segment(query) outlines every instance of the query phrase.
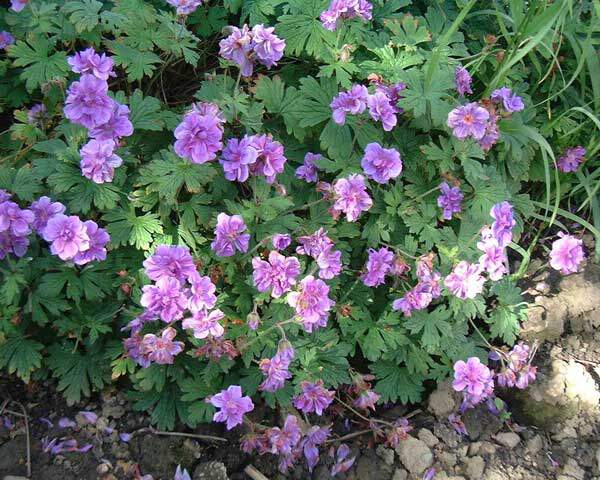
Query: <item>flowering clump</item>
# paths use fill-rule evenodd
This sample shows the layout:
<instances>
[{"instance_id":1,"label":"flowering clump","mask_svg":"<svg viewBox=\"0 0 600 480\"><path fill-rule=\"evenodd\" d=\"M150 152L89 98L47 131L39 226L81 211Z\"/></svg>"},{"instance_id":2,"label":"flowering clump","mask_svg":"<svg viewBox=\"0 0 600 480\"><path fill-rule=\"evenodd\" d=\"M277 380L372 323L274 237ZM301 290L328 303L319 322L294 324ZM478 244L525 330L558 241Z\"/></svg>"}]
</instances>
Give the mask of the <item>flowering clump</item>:
<instances>
[{"instance_id":1,"label":"flowering clump","mask_svg":"<svg viewBox=\"0 0 600 480\"><path fill-rule=\"evenodd\" d=\"M248 250L250 235L245 232L247 228L242 217L238 215L229 216L224 213L220 213L217 218L217 224L215 230L215 238L210 246L218 256L224 257L233 256L236 251L245 252Z\"/></svg>"},{"instance_id":2,"label":"flowering clump","mask_svg":"<svg viewBox=\"0 0 600 480\"><path fill-rule=\"evenodd\" d=\"M220 410L214 414L213 420L217 422L222 422L226 423L226 428L229 430L242 423L244 415L254 409L254 405L249 396L242 396L242 390L240 386L233 385L220 393L212 396L209 401L212 405Z\"/></svg>"},{"instance_id":3,"label":"flowering clump","mask_svg":"<svg viewBox=\"0 0 600 480\"><path fill-rule=\"evenodd\" d=\"M467 362L461 361L456 362L454 366L454 376L453 387L455 391L463 392L464 398L463 406L473 406L492 396L494 391L493 374L487 366L483 365L477 357L470 357Z\"/></svg>"},{"instance_id":4,"label":"flowering clump","mask_svg":"<svg viewBox=\"0 0 600 480\"><path fill-rule=\"evenodd\" d=\"M336 31L339 25L339 20L348 19L359 18L362 20L367 21L372 19L372 4L366 0L332 0L328 9L320 14L320 19L325 29L332 31Z\"/></svg>"},{"instance_id":5,"label":"flowering clump","mask_svg":"<svg viewBox=\"0 0 600 480\"><path fill-rule=\"evenodd\" d=\"M564 173L573 172L577 171L581 163L585 160L586 150L583 146L577 146L572 148L567 148L557 162L557 168Z\"/></svg>"},{"instance_id":6,"label":"flowering clump","mask_svg":"<svg viewBox=\"0 0 600 480\"><path fill-rule=\"evenodd\" d=\"M571 235L559 231L559 238L553 242L550 254L550 264L552 268L559 271L564 275L578 272L580 264L585 260L585 254L583 250L582 241Z\"/></svg>"},{"instance_id":7,"label":"flowering clump","mask_svg":"<svg viewBox=\"0 0 600 480\"><path fill-rule=\"evenodd\" d=\"M455 73L455 88L459 95L463 96L467 94L472 94L473 92L471 88L472 78L467 69L461 66L456 68Z\"/></svg>"},{"instance_id":8,"label":"flowering clump","mask_svg":"<svg viewBox=\"0 0 600 480\"><path fill-rule=\"evenodd\" d=\"M372 200L367 191L365 180L363 176L359 174L352 174L347 178L343 178L336 181L333 186L333 190L335 195L335 202L333 206L333 211L338 214L343 212L346 216L346 219L350 222L356 221L359 217L361 212L369 210L373 204Z\"/></svg>"},{"instance_id":9,"label":"flowering clump","mask_svg":"<svg viewBox=\"0 0 600 480\"><path fill-rule=\"evenodd\" d=\"M402 170L402 163L399 152L394 149L386 149L375 143L369 143L365 149L365 154L362 160L361 165L366 175L378 183L383 184L387 184L390 180L399 176Z\"/></svg>"},{"instance_id":10,"label":"flowering clump","mask_svg":"<svg viewBox=\"0 0 600 480\"><path fill-rule=\"evenodd\" d=\"M114 175L114 169L118 167L122 164L122 159L113 152L116 146L113 140L100 141L93 139L80 149L81 161L80 165L81 167L82 175L99 184L107 182L112 182Z\"/></svg>"},{"instance_id":11,"label":"flowering clump","mask_svg":"<svg viewBox=\"0 0 600 480\"><path fill-rule=\"evenodd\" d=\"M174 134L176 139L174 146L175 153L182 158L190 160L192 163L201 164L215 159L217 154L223 147L221 140L223 135L223 124L225 121L219 109L215 104L209 103L198 103L185 115L182 121L175 130Z\"/></svg>"},{"instance_id":12,"label":"flowering clump","mask_svg":"<svg viewBox=\"0 0 600 480\"><path fill-rule=\"evenodd\" d=\"M318 415L322 415L323 411L332 403L335 392L326 390L323 386L323 380L319 380L313 383L305 381L301 383L301 394L294 398L294 406L305 413L310 413L314 412Z\"/></svg>"},{"instance_id":13,"label":"flowering clump","mask_svg":"<svg viewBox=\"0 0 600 480\"><path fill-rule=\"evenodd\" d=\"M316 328L322 327L326 327L330 309L335 303L328 297L329 291L329 287L321 280L309 275L300 282L298 291L290 292L287 297L288 304L294 308L297 316L303 325L305 330L310 333Z\"/></svg>"},{"instance_id":14,"label":"flowering clump","mask_svg":"<svg viewBox=\"0 0 600 480\"><path fill-rule=\"evenodd\" d=\"M192 13L202 4L203 0L167 0L168 3L176 7L176 11L178 15L188 15Z\"/></svg>"},{"instance_id":15,"label":"flowering clump","mask_svg":"<svg viewBox=\"0 0 600 480\"><path fill-rule=\"evenodd\" d=\"M460 213L462 209L462 201L464 196L459 187L451 187L445 182L439 185L441 193L437 200L437 204L443 211L442 217L446 220L450 220L455 213Z\"/></svg>"}]
</instances>

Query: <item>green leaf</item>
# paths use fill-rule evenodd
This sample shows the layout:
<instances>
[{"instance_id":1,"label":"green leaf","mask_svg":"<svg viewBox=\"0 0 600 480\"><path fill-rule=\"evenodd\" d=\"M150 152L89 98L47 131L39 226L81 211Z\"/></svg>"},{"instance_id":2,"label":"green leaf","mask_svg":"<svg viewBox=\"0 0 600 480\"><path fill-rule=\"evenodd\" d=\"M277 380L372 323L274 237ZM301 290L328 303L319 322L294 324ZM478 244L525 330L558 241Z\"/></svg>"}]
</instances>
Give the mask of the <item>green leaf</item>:
<instances>
[{"instance_id":1,"label":"green leaf","mask_svg":"<svg viewBox=\"0 0 600 480\"><path fill-rule=\"evenodd\" d=\"M388 20L384 22L385 26L392 32L392 42L397 46L402 46L409 50L415 50L418 44L431 41L431 35L426 26L421 23L421 19L413 17L409 12L400 20L396 19L392 20Z\"/></svg>"},{"instance_id":2,"label":"green leaf","mask_svg":"<svg viewBox=\"0 0 600 480\"><path fill-rule=\"evenodd\" d=\"M0 344L0 368L7 368L9 374L16 373L25 383L29 382L32 372L36 369L41 367L42 356L40 352L44 346L40 343L22 336L10 337Z\"/></svg>"},{"instance_id":3,"label":"green leaf","mask_svg":"<svg viewBox=\"0 0 600 480\"><path fill-rule=\"evenodd\" d=\"M375 386L375 391L381 395L380 402L395 402L399 400L403 403L416 403L421 400L421 396L424 390L423 384L425 377L415 373L409 373L407 369L399 366L395 362L381 361L371 365L370 368L377 379Z\"/></svg>"},{"instance_id":4,"label":"green leaf","mask_svg":"<svg viewBox=\"0 0 600 480\"><path fill-rule=\"evenodd\" d=\"M405 319L404 324L405 328L409 330L412 334L421 334L421 343L427 348L435 347L439 346L442 337L449 336L453 333L449 320L451 313L445 306L440 306L431 312L424 310L414 311L411 316Z\"/></svg>"},{"instance_id":5,"label":"green leaf","mask_svg":"<svg viewBox=\"0 0 600 480\"><path fill-rule=\"evenodd\" d=\"M69 21L74 24L77 32L92 31L98 24L100 20L100 11L102 7L102 3L95 0L80 0L67 2L61 9L69 15Z\"/></svg>"},{"instance_id":6,"label":"green leaf","mask_svg":"<svg viewBox=\"0 0 600 480\"><path fill-rule=\"evenodd\" d=\"M275 14L275 7L283 2L283 0L243 0L242 5L240 22L244 22L247 18L249 24L252 25L263 23L268 24L269 22L268 16Z\"/></svg>"},{"instance_id":7,"label":"green leaf","mask_svg":"<svg viewBox=\"0 0 600 480\"><path fill-rule=\"evenodd\" d=\"M161 62L160 57L153 53L148 51L142 51L138 50L116 41L111 41L106 43L114 54L113 59L116 65L122 66L125 70L129 81L141 80L145 76L151 76L156 68L156 64Z\"/></svg>"},{"instance_id":8,"label":"green leaf","mask_svg":"<svg viewBox=\"0 0 600 480\"><path fill-rule=\"evenodd\" d=\"M123 245L134 245L137 249L148 250L153 242L153 234L163 234L163 228L158 215L150 212L143 215L137 215L134 209L127 210L117 209L106 213L103 217L103 221L107 222L107 228L111 236L111 243L116 246Z\"/></svg>"},{"instance_id":9,"label":"green leaf","mask_svg":"<svg viewBox=\"0 0 600 480\"><path fill-rule=\"evenodd\" d=\"M161 103L157 98L149 96L144 97L141 90L136 89L130 98L130 118L135 130L144 130L159 131L163 129L165 125L161 112Z\"/></svg>"}]
</instances>

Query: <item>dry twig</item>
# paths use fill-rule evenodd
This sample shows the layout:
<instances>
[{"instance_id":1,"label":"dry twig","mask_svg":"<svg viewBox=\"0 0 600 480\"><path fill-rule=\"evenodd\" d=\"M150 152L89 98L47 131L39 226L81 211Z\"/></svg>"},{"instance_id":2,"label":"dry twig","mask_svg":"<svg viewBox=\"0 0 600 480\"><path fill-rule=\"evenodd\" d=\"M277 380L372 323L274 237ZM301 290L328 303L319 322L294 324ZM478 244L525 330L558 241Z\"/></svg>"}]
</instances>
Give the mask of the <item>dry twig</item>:
<instances>
[{"instance_id":1,"label":"dry twig","mask_svg":"<svg viewBox=\"0 0 600 480\"><path fill-rule=\"evenodd\" d=\"M268 478L259 471L252 465L247 465L244 471L252 480L269 480Z\"/></svg>"}]
</instances>

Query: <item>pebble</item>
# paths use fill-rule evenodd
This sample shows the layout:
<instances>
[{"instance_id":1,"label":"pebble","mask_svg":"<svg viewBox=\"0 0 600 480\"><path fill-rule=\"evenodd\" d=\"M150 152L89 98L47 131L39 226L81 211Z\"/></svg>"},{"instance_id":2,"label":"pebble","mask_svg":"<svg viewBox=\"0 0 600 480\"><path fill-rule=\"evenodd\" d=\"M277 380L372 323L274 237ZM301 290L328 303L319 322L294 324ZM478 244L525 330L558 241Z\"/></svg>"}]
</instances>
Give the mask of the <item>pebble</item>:
<instances>
[{"instance_id":1,"label":"pebble","mask_svg":"<svg viewBox=\"0 0 600 480\"><path fill-rule=\"evenodd\" d=\"M599 471L600 469L600 449L599 447L596 451L596 455L595 456L597 464L597 467Z\"/></svg>"},{"instance_id":2,"label":"pebble","mask_svg":"<svg viewBox=\"0 0 600 480\"><path fill-rule=\"evenodd\" d=\"M507 448L512 449L516 447L520 443L520 439L519 435L513 432L502 432L497 434L493 437L496 441Z\"/></svg>"},{"instance_id":3,"label":"pebble","mask_svg":"<svg viewBox=\"0 0 600 480\"><path fill-rule=\"evenodd\" d=\"M493 443L485 441L481 443L479 453L483 455L490 455L490 456L496 453L496 447Z\"/></svg>"},{"instance_id":4,"label":"pebble","mask_svg":"<svg viewBox=\"0 0 600 480\"><path fill-rule=\"evenodd\" d=\"M402 463L412 475L418 475L422 473L433 464L433 455L429 447L423 441L413 437L409 437L400 443L396 449Z\"/></svg>"},{"instance_id":5,"label":"pebble","mask_svg":"<svg viewBox=\"0 0 600 480\"><path fill-rule=\"evenodd\" d=\"M566 426L566 427L560 429L559 433L554 434L552 438L557 441L561 441L568 438L577 438L577 432L574 428L570 426Z\"/></svg>"},{"instance_id":6,"label":"pebble","mask_svg":"<svg viewBox=\"0 0 600 480\"><path fill-rule=\"evenodd\" d=\"M575 460L569 459L565 465L561 470L561 474L557 476L557 480L584 480L585 476L584 470L579 466Z\"/></svg>"},{"instance_id":7,"label":"pebble","mask_svg":"<svg viewBox=\"0 0 600 480\"><path fill-rule=\"evenodd\" d=\"M481 448L482 442L473 442L469 447L468 454L471 456L477 455L479 452Z\"/></svg>"},{"instance_id":8,"label":"pebble","mask_svg":"<svg viewBox=\"0 0 600 480\"><path fill-rule=\"evenodd\" d=\"M407 480L408 476L408 472L407 471L403 469L397 468L394 473L392 480Z\"/></svg>"},{"instance_id":9,"label":"pebble","mask_svg":"<svg viewBox=\"0 0 600 480\"><path fill-rule=\"evenodd\" d=\"M448 468L453 468L457 463L457 455L453 453L444 451L440 453L439 453L438 457L441 462Z\"/></svg>"},{"instance_id":10,"label":"pebble","mask_svg":"<svg viewBox=\"0 0 600 480\"><path fill-rule=\"evenodd\" d=\"M472 480L480 480L482 477L485 468L485 464L484 459L480 456L473 456L475 457L468 458L465 463L466 467L466 476Z\"/></svg>"},{"instance_id":11,"label":"pebble","mask_svg":"<svg viewBox=\"0 0 600 480\"><path fill-rule=\"evenodd\" d=\"M429 447L433 447L439 443L439 440L430 430L423 428L419 430L418 434L418 438L424 442Z\"/></svg>"},{"instance_id":12,"label":"pebble","mask_svg":"<svg viewBox=\"0 0 600 480\"><path fill-rule=\"evenodd\" d=\"M223 463L215 461L205 462L198 465L194 471L193 480L229 480L226 467Z\"/></svg>"},{"instance_id":13,"label":"pebble","mask_svg":"<svg viewBox=\"0 0 600 480\"><path fill-rule=\"evenodd\" d=\"M376 448L376 452L377 456L383 460L385 464L390 465L390 466L394 464L394 450L390 448L388 448L383 445L378 445Z\"/></svg>"},{"instance_id":14,"label":"pebble","mask_svg":"<svg viewBox=\"0 0 600 480\"><path fill-rule=\"evenodd\" d=\"M431 412L438 417L446 417L455 410L456 404L453 395L451 387L449 382L443 382L438 387L429 397L428 407Z\"/></svg>"},{"instance_id":15,"label":"pebble","mask_svg":"<svg viewBox=\"0 0 600 480\"><path fill-rule=\"evenodd\" d=\"M534 455L538 453L543 447L543 441L540 435L535 435L535 436L528 440L526 444L526 449L530 454Z\"/></svg>"}]
</instances>

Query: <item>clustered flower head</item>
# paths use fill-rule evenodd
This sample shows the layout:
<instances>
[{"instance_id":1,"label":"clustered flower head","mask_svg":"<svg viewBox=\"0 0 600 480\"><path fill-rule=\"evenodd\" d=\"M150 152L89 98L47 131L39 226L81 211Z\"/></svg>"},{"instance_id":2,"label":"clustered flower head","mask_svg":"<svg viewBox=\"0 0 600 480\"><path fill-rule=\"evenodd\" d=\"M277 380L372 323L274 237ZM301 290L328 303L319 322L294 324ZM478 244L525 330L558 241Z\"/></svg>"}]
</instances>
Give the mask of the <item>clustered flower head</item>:
<instances>
[{"instance_id":1,"label":"clustered flower head","mask_svg":"<svg viewBox=\"0 0 600 480\"><path fill-rule=\"evenodd\" d=\"M188 15L192 13L202 4L203 0L167 0L168 3L176 7L176 11L178 15Z\"/></svg>"},{"instance_id":2,"label":"clustered flower head","mask_svg":"<svg viewBox=\"0 0 600 480\"><path fill-rule=\"evenodd\" d=\"M476 357L471 357L465 362L461 360L456 362L454 366L454 376L453 387L455 391L463 392L464 397L463 408L467 408L475 405L492 396L494 392L493 372Z\"/></svg>"},{"instance_id":3,"label":"clustered flower head","mask_svg":"<svg viewBox=\"0 0 600 480\"><path fill-rule=\"evenodd\" d=\"M215 252L217 256L224 257L233 256L237 250L244 253L248 251L250 234L244 233L247 229L243 219L240 215L234 215L230 216L224 213L220 213L217 217L217 224L215 230L215 238L211 244L211 248Z\"/></svg>"},{"instance_id":4,"label":"clustered flower head","mask_svg":"<svg viewBox=\"0 0 600 480\"><path fill-rule=\"evenodd\" d=\"M369 143L365 148L365 154L361 162L361 165L367 177L375 181L380 184L387 184L390 180L398 177L402 171L402 162L400 154L397 150L392 148L386 149L377 143Z\"/></svg>"},{"instance_id":5,"label":"clustered flower head","mask_svg":"<svg viewBox=\"0 0 600 480\"><path fill-rule=\"evenodd\" d=\"M262 359L259 364L260 369L266 377L259 387L261 391L275 392L283 387L287 379L291 378L289 371L289 367L294 357L295 353L291 344L286 341L280 341L276 354L270 359Z\"/></svg>"},{"instance_id":6,"label":"clustered flower head","mask_svg":"<svg viewBox=\"0 0 600 480\"><path fill-rule=\"evenodd\" d=\"M247 180L250 174L264 177L268 183L274 183L278 174L283 172L287 160L284 154L284 148L282 144L276 141L269 135L247 135L239 140L234 138L229 139L220 159L227 180L243 182Z\"/></svg>"},{"instance_id":7,"label":"clustered flower head","mask_svg":"<svg viewBox=\"0 0 600 480\"><path fill-rule=\"evenodd\" d=\"M227 430L230 430L243 422L244 415L254 409L254 405L250 397L242 395L242 390L240 386L232 385L218 394L211 396L208 400L210 404L219 409L213 416L213 421L226 423Z\"/></svg>"},{"instance_id":8,"label":"clustered flower head","mask_svg":"<svg viewBox=\"0 0 600 480\"><path fill-rule=\"evenodd\" d=\"M335 393L335 392L324 389L322 380L318 380L314 382L303 381L301 384L301 393L295 397L293 403L295 407L307 414L313 412L320 416L327 407L332 403Z\"/></svg>"},{"instance_id":9,"label":"clustered flower head","mask_svg":"<svg viewBox=\"0 0 600 480\"><path fill-rule=\"evenodd\" d=\"M553 242L550 254L550 264L552 268L561 272L561 274L566 275L578 272L581 264L585 259L582 240L570 235L559 231L558 236L559 238Z\"/></svg>"},{"instance_id":10,"label":"clustered flower head","mask_svg":"<svg viewBox=\"0 0 600 480\"><path fill-rule=\"evenodd\" d=\"M393 302L392 307L395 310L401 310L405 316L410 317L414 310L422 310L428 307L434 299L440 297L441 293L440 281L441 277L440 273L434 270L433 263L433 255L424 255L417 261L416 268L416 275L419 282L402 297Z\"/></svg>"},{"instance_id":11,"label":"clustered flower head","mask_svg":"<svg viewBox=\"0 0 600 480\"><path fill-rule=\"evenodd\" d=\"M451 220L454 214L462 212L462 201L464 196L459 187L451 187L445 182L439 185L441 193L437 200L437 204L443 211L442 218L446 220Z\"/></svg>"},{"instance_id":12,"label":"clustered flower head","mask_svg":"<svg viewBox=\"0 0 600 480\"><path fill-rule=\"evenodd\" d=\"M570 172L574 172L578 169L580 164L585 160L586 150L583 146L575 146L577 147L567 148L557 162L557 168L562 172L566 173Z\"/></svg>"},{"instance_id":13,"label":"clustered flower head","mask_svg":"<svg viewBox=\"0 0 600 480\"><path fill-rule=\"evenodd\" d=\"M225 121L217 105L210 103L202 102L194 105L190 111L184 116L182 121L176 128L174 134L176 140L174 146L175 153L182 158L190 161L196 164L202 164L215 159L217 154L222 148L223 125Z\"/></svg>"},{"instance_id":14,"label":"clustered flower head","mask_svg":"<svg viewBox=\"0 0 600 480\"><path fill-rule=\"evenodd\" d=\"M339 25L339 20L358 18L365 21L368 21L372 19L372 4L366 0L332 0L328 9L322 12L320 18L324 28L331 31L335 31Z\"/></svg>"},{"instance_id":15,"label":"clustered flower head","mask_svg":"<svg viewBox=\"0 0 600 480\"><path fill-rule=\"evenodd\" d=\"M267 261L262 260L258 257L254 257L252 261L254 286L261 292L271 290L271 297L278 298L290 290L296 283L296 278L300 272L300 263L296 257L286 257L275 251L271 251Z\"/></svg>"},{"instance_id":16,"label":"clustered flower head","mask_svg":"<svg viewBox=\"0 0 600 480\"><path fill-rule=\"evenodd\" d=\"M368 254L368 259L364 269L364 272L361 278L365 285L371 287L376 287L385 283L385 276L391 273L391 271L394 259L394 253L384 246L378 250L369 249Z\"/></svg>"},{"instance_id":17,"label":"clustered flower head","mask_svg":"<svg viewBox=\"0 0 600 480\"><path fill-rule=\"evenodd\" d=\"M316 328L326 327L329 313L335 302L329 298L329 287L320 279L315 279L311 274L302 280L299 285L297 291L290 292L287 296L287 301L289 305L295 309L297 317L301 322L305 330L310 333Z\"/></svg>"},{"instance_id":18,"label":"clustered flower head","mask_svg":"<svg viewBox=\"0 0 600 480\"><path fill-rule=\"evenodd\" d=\"M322 159L322 155L309 152L305 155L303 165L302 165L296 169L295 174L297 178L302 179L309 183L314 183L318 181L318 167L314 162Z\"/></svg>"},{"instance_id":19,"label":"clustered flower head","mask_svg":"<svg viewBox=\"0 0 600 480\"><path fill-rule=\"evenodd\" d=\"M504 357L505 362L500 372L496 374L496 382L498 386L505 387L515 387L522 390L527 388L531 382L535 381L537 374L537 367L531 365L534 353L528 345L520 341L510 352L506 353L493 352L495 355L490 354L490 358L494 359Z\"/></svg>"},{"instance_id":20,"label":"clustered flower head","mask_svg":"<svg viewBox=\"0 0 600 480\"><path fill-rule=\"evenodd\" d=\"M345 214L348 221L353 222L357 220L362 212L370 209L373 204L372 200L367 191L367 187L364 177L359 174L353 174L346 178L338 179L333 185L333 189L335 202L332 207L334 214Z\"/></svg>"},{"instance_id":21,"label":"clustered flower head","mask_svg":"<svg viewBox=\"0 0 600 480\"><path fill-rule=\"evenodd\" d=\"M260 63L268 68L274 67L283 56L283 52L285 48L285 41L274 34L274 27L266 27L262 24L257 24L250 30L248 26L244 25L241 29L233 26L228 27L231 32L228 37L220 41L220 55L225 59L236 63L240 68L242 76L247 77L252 75L256 62Z\"/></svg>"},{"instance_id":22,"label":"clustered flower head","mask_svg":"<svg viewBox=\"0 0 600 480\"><path fill-rule=\"evenodd\" d=\"M461 66L458 66L455 71L455 86L457 91L459 95L463 96L466 94L472 94L473 92L471 88L472 78L467 69Z\"/></svg>"},{"instance_id":23,"label":"clustered flower head","mask_svg":"<svg viewBox=\"0 0 600 480\"><path fill-rule=\"evenodd\" d=\"M15 39L13 35L9 32L7 31L0 31L0 49L5 49L9 46L15 43Z\"/></svg>"}]
</instances>

